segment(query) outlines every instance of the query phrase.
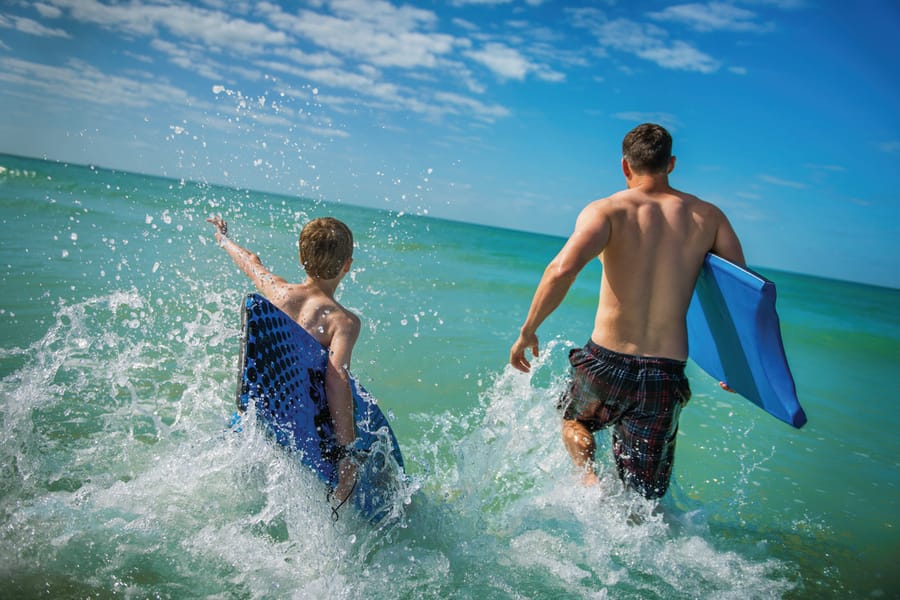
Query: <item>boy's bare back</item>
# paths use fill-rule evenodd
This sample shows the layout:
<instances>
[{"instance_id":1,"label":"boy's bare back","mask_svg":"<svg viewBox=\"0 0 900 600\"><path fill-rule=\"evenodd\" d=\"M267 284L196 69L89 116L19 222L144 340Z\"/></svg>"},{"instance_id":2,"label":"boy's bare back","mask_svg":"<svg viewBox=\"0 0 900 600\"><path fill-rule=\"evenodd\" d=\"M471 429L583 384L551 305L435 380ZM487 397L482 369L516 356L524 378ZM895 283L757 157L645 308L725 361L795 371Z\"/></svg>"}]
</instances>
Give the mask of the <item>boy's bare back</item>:
<instances>
[{"instance_id":1,"label":"boy's bare back","mask_svg":"<svg viewBox=\"0 0 900 600\"><path fill-rule=\"evenodd\" d=\"M316 287L305 283L299 284L284 284L274 295L273 301L276 305L309 333L324 347L329 348L335 335L341 336L347 329L359 329L359 318L335 300L324 293Z\"/></svg>"}]
</instances>

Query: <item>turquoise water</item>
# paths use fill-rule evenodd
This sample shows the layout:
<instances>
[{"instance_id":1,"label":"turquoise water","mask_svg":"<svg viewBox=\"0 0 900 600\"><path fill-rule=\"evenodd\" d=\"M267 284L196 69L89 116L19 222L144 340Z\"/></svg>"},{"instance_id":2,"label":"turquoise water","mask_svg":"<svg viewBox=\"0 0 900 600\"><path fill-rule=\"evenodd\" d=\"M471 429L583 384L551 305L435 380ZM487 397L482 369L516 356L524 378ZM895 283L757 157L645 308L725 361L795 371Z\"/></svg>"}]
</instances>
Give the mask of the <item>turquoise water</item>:
<instances>
[{"instance_id":1,"label":"turquoise water","mask_svg":"<svg viewBox=\"0 0 900 600\"><path fill-rule=\"evenodd\" d=\"M583 343L592 323L599 267L592 264L541 331L544 353L531 377L506 369L507 355L542 269L563 242L557 238L353 207L0 155L0 271L2 275L0 378L0 590L8 597L423 598L856 598L898 597L898 417L889 382L900 366L900 291L762 270L777 283L784 341L810 423L797 431L730 394L690 364L694 396L682 417L673 488L658 508L618 487L605 436L601 436L601 487L581 489L560 441L554 404L565 371L567 347ZM331 213L351 225L358 243L353 272L341 288L341 300L361 316L364 330L354 355L354 371L392 420L411 477L398 496L394 518L372 527L348 514L333 524L318 482L252 429L238 435L225 430L235 397L240 298L251 288L215 243L204 219L214 211L226 215L234 238L257 252L275 272L299 279L294 243L303 221Z\"/></svg>"}]
</instances>

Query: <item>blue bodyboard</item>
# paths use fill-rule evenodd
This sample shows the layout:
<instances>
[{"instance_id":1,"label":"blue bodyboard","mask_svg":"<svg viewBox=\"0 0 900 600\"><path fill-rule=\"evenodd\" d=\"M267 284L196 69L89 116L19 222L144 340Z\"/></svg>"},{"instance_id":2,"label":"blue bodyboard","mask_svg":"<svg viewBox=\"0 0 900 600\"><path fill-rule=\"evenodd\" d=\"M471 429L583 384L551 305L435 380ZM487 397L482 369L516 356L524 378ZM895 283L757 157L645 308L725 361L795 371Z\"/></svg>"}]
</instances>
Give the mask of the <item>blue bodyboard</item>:
<instances>
[{"instance_id":1,"label":"blue bodyboard","mask_svg":"<svg viewBox=\"0 0 900 600\"><path fill-rule=\"evenodd\" d=\"M301 462L313 471L332 489L337 483L337 462L339 453L325 396L325 378L328 350L288 316L259 294L248 294L242 304L242 334L237 405L241 413L253 407L258 421L274 436L278 443L298 455ZM351 501L365 517L379 519L391 505L398 474L402 472L403 462L398 443L386 418L371 395L351 376L358 446L363 462L358 468L357 481Z\"/></svg>"},{"instance_id":2,"label":"blue bodyboard","mask_svg":"<svg viewBox=\"0 0 900 600\"><path fill-rule=\"evenodd\" d=\"M808 420L797 398L794 381L785 355L778 316L775 308L776 292L774 283L759 275L712 254L708 254L700 273L687 315L690 358L709 374L775 417L797 428L802 427Z\"/></svg>"}]
</instances>

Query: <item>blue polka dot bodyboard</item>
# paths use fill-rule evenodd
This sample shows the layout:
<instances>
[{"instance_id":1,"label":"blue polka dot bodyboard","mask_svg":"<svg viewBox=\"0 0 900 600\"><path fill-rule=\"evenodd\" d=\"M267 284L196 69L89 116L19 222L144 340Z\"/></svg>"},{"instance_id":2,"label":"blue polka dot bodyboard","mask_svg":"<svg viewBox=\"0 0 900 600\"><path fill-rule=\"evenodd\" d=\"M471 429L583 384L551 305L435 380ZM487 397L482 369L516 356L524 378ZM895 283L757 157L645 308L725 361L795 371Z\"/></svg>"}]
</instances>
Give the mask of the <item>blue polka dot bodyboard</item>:
<instances>
[{"instance_id":1,"label":"blue polka dot bodyboard","mask_svg":"<svg viewBox=\"0 0 900 600\"><path fill-rule=\"evenodd\" d=\"M293 320L262 296L254 293L246 296L242 305L242 332L237 404L241 414L252 407L257 419L280 445L297 454L301 462L313 471L332 489L337 483L336 465L340 455L325 397L325 372L329 351ZM361 462L351 502L368 518L380 518L391 507L398 474L402 473L403 461L397 441L387 420L372 396L351 377L357 435L355 450Z\"/></svg>"}]
</instances>

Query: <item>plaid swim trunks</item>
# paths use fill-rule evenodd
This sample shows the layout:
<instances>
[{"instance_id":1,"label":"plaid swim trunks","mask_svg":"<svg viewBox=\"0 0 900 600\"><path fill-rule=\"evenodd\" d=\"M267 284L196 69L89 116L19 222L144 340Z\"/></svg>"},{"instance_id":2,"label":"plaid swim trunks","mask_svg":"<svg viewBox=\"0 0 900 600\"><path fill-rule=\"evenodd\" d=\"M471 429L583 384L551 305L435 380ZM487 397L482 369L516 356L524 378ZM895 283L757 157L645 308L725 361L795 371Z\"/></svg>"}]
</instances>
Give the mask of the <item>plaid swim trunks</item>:
<instances>
[{"instance_id":1,"label":"plaid swim trunks","mask_svg":"<svg viewBox=\"0 0 900 600\"><path fill-rule=\"evenodd\" d=\"M612 446L618 472L623 481L648 498L658 498L664 495L668 487L673 465L678 421L681 409L690 399L691 393L688 381L684 373L685 362L666 358L636 356L614 352L589 341L583 348L570 350L569 358L572 369L571 383L559 401L566 420L577 420L593 432L612 425Z\"/></svg>"}]
</instances>

